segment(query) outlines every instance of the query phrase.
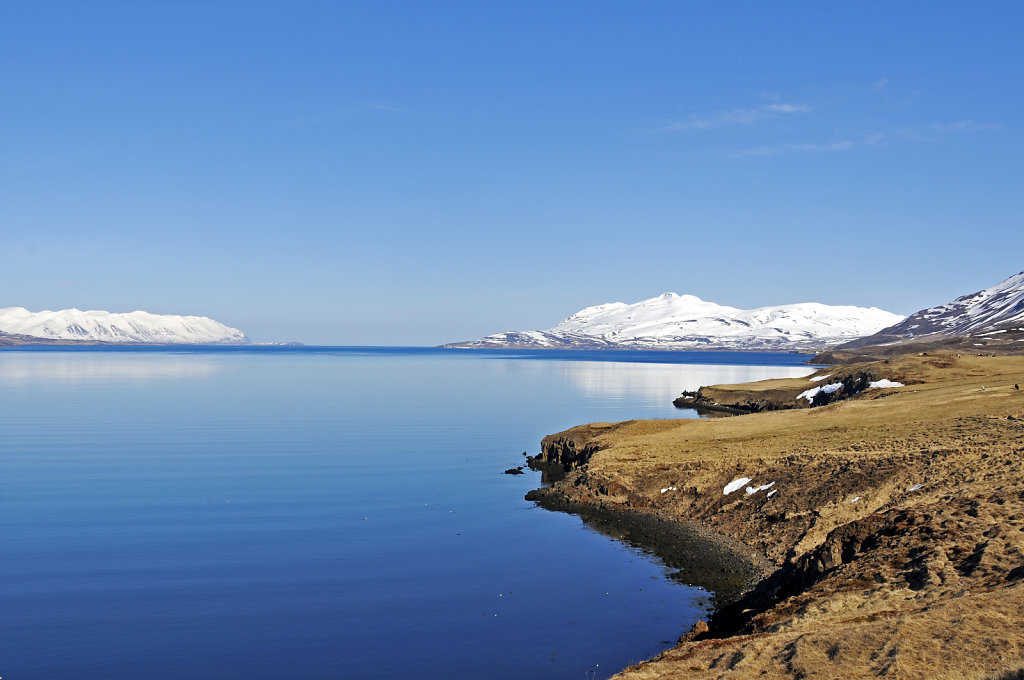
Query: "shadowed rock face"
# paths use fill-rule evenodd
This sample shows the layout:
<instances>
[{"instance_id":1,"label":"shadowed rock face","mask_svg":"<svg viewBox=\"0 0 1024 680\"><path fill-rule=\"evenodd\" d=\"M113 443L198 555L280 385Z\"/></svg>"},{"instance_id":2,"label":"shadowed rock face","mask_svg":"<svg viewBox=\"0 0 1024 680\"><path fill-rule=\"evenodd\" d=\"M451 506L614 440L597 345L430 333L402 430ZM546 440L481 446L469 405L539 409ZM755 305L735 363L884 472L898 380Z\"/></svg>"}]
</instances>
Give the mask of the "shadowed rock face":
<instances>
[{"instance_id":1,"label":"shadowed rock face","mask_svg":"<svg viewBox=\"0 0 1024 680\"><path fill-rule=\"evenodd\" d=\"M542 451L537 458L539 462L560 466L566 472L584 466L599 448L591 442L582 442L575 438L554 436L545 438L542 443Z\"/></svg>"},{"instance_id":2,"label":"shadowed rock face","mask_svg":"<svg viewBox=\"0 0 1024 680\"><path fill-rule=\"evenodd\" d=\"M25 345L70 345L93 344L105 344L95 342L68 340L58 340L0 331L0 347L9 347Z\"/></svg>"}]
</instances>

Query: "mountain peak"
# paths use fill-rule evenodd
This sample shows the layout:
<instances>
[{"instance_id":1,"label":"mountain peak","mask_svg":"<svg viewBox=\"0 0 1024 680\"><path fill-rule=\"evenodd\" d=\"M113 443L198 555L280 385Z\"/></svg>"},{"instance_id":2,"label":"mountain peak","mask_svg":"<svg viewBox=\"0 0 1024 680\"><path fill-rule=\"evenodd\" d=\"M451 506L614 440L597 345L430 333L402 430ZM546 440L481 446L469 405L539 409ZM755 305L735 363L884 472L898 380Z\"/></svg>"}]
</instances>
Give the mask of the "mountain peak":
<instances>
[{"instance_id":1,"label":"mountain peak","mask_svg":"<svg viewBox=\"0 0 1024 680\"><path fill-rule=\"evenodd\" d=\"M1024 324L1024 270L988 288L959 297L952 301L919 311L899 323L889 326L870 336L858 339L848 344L850 348L862 347L914 339L933 339L974 335Z\"/></svg>"},{"instance_id":2,"label":"mountain peak","mask_svg":"<svg viewBox=\"0 0 1024 680\"><path fill-rule=\"evenodd\" d=\"M568 317L556 326L545 331L525 331L501 333L478 340L454 345L465 347L605 348L658 349L808 350L831 346L873 333L904 318L876 308L825 305L818 303L804 303L743 310L706 301L694 296L666 292L656 297L629 304L618 302L588 307Z\"/></svg>"},{"instance_id":3,"label":"mountain peak","mask_svg":"<svg viewBox=\"0 0 1024 680\"><path fill-rule=\"evenodd\" d=\"M32 312L20 307L0 308L0 332L42 338L48 340L67 340L104 342L118 344L246 344L249 340L240 330L223 325L207 317L195 316L157 315L139 310L128 313L114 313L97 310L83 311L75 308L53 311Z\"/></svg>"}]
</instances>

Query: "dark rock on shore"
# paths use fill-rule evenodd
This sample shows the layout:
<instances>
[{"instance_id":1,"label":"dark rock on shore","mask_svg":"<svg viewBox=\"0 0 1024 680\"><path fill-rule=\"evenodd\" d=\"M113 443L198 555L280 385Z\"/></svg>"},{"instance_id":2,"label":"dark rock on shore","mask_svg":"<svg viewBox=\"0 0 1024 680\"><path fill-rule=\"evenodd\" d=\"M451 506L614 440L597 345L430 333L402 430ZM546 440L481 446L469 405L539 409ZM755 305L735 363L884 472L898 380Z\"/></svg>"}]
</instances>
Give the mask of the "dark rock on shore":
<instances>
[{"instance_id":1,"label":"dark rock on shore","mask_svg":"<svg viewBox=\"0 0 1024 680\"><path fill-rule=\"evenodd\" d=\"M765 560L739 542L717 533L700 524L659 517L650 513L623 509L600 504L582 504L569 501L549 487L530 491L525 497L548 510L578 514L587 525L599 532L657 556L669 567L676 571L669 576L685 585L699 586L712 593L717 606L721 606L735 601L768 572Z\"/></svg>"},{"instance_id":2,"label":"dark rock on shore","mask_svg":"<svg viewBox=\"0 0 1024 680\"><path fill-rule=\"evenodd\" d=\"M524 498L550 510L576 514L597 531L656 555L668 566L677 571L671 577L685 584L699 586L711 591L720 606L733 601L768 573L768 561L738 541L718 533L700 524L656 515L647 510L616 507L602 503L581 503L572 501L556 488L546 487L529 491ZM542 471L549 483L563 479L569 472L581 470L600 447L581 434L565 436L549 436L543 440L541 453L528 459L530 468Z\"/></svg>"}]
</instances>

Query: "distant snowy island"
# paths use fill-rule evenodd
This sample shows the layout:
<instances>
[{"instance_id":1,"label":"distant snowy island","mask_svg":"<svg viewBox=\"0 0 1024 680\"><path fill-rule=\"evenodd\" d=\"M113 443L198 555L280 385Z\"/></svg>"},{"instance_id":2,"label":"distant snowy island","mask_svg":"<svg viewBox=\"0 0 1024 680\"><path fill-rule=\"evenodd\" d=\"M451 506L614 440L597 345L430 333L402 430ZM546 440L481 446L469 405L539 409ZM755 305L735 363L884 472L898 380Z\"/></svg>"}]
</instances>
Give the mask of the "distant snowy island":
<instances>
[{"instance_id":1,"label":"distant snowy island","mask_svg":"<svg viewBox=\"0 0 1024 680\"><path fill-rule=\"evenodd\" d=\"M695 296L668 293L632 304L617 302L588 307L570 316L549 330L502 332L471 341L446 344L445 347L478 348L621 349L661 349L670 350L715 349L777 351L807 351L830 347L872 334L902 321L905 317L873 307L833 306L813 302L774 306L745 310L705 301Z\"/></svg>"},{"instance_id":2,"label":"distant snowy island","mask_svg":"<svg viewBox=\"0 0 1024 680\"><path fill-rule=\"evenodd\" d=\"M115 313L95 310L85 311L74 309L55 311L32 312L20 307L0 308L0 341L6 336L10 341L2 344L29 344L36 339L50 344L73 343L146 344L177 345L226 344L248 344L249 340L243 332L202 316L157 315L142 311Z\"/></svg>"}]
</instances>

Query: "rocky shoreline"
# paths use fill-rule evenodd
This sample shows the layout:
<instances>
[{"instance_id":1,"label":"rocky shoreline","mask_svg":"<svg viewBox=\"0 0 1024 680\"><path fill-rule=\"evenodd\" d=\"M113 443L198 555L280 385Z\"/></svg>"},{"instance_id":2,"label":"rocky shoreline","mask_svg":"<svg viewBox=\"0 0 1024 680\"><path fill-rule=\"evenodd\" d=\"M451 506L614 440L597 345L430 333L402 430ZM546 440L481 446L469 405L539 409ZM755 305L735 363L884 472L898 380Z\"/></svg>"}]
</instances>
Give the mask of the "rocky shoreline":
<instances>
[{"instance_id":1,"label":"rocky shoreline","mask_svg":"<svg viewBox=\"0 0 1024 680\"><path fill-rule=\"evenodd\" d=\"M721 607L735 601L771 572L771 564L760 555L737 540L711 530L705 525L659 514L656 509L636 507L628 500L620 504L609 504L600 499L593 502L574 501L560 487L552 486L574 471L584 469L598 447L579 438L579 430L545 437L539 455L527 457L528 467L542 473L542 483L549 485L528 492L526 498L549 510L576 514L596 530L653 553L675 572L671 577L689 585L700 586L714 593L716 607Z\"/></svg>"},{"instance_id":2,"label":"rocky shoreline","mask_svg":"<svg viewBox=\"0 0 1024 680\"><path fill-rule=\"evenodd\" d=\"M818 408L765 409L735 418L586 425L547 437L530 466L546 470L551 486L531 492L527 497L551 509L570 511L620 530L615 534L657 552L686 581L720 592L714 617L657 658L622 671L618 678L726 677L733 678L936 677L1002 679L1024 670L1024 409L1024 393L1013 387L1024 381L1023 357L972 357L948 355L900 357L842 369L848 373L906 381L907 388L862 391ZM776 389L782 395L814 383L805 378L708 389L720 404L729 387L763 396ZM963 658L944 660L952 645L968 651ZM934 664L942 658L946 665L938 675Z\"/></svg>"},{"instance_id":3,"label":"rocky shoreline","mask_svg":"<svg viewBox=\"0 0 1024 680\"><path fill-rule=\"evenodd\" d=\"M655 514L598 505L583 504L569 501L549 489L537 489L526 496L546 509L579 515L590 527L601 533L655 554L671 569L670 578L686 585L699 586L713 593L714 604L719 607L734 603L771 572L771 565L762 557L738 541L712 531L698 523L668 519Z\"/></svg>"}]
</instances>

